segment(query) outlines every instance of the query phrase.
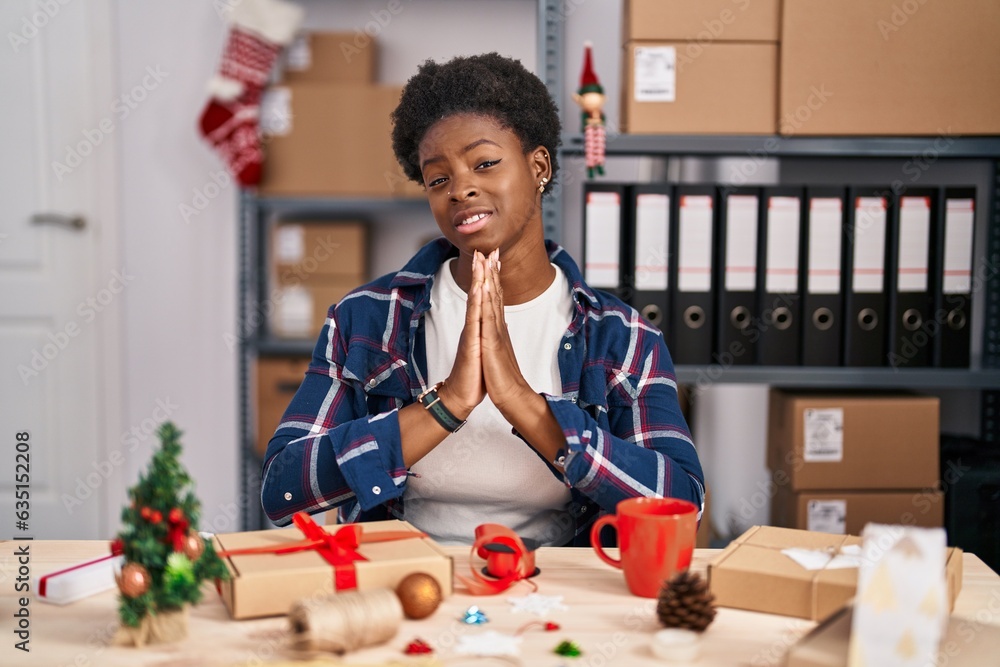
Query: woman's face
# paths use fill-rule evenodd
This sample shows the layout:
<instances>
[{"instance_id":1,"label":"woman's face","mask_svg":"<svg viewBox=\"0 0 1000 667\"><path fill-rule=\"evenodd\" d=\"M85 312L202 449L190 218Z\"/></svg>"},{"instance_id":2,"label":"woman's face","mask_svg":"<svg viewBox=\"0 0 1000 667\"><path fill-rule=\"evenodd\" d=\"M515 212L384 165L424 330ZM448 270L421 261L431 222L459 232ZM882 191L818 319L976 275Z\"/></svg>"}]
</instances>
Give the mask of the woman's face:
<instances>
[{"instance_id":1,"label":"woman's face","mask_svg":"<svg viewBox=\"0 0 1000 667\"><path fill-rule=\"evenodd\" d=\"M540 225L540 199L538 189L540 179L549 176L547 153L541 146L525 154L518 136L489 117L469 114L456 114L438 121L426 133L419 145L419 160L431 210L444 236L467 255L475 249L487 253L498 247L503 251L511 246L533 222Z\"/></svg>"}]
</instances>

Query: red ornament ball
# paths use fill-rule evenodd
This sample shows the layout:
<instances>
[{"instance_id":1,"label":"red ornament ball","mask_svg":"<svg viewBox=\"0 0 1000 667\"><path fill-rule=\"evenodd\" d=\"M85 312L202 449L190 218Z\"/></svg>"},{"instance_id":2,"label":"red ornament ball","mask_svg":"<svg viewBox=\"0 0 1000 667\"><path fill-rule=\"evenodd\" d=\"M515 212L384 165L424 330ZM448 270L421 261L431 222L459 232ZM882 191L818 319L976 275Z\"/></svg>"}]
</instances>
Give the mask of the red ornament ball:
<instances>
[{"instance_id":1,"label":"red ornament ball","mask_svg":"<svg viewBox=\"0 0 1000 667\"><path fill-rule=\"evenodd\" d=\"M140 516L144 519L148 520L152 513L152 509L147 506L145 506L140 509Z\"/></svg>"},{"instance_id":2,"label":"red ornament ball","mask_svg":"<svg viewBox=\"0 0 1000 667\"><path fill-rule=\"evenodd\" d=\"M130 598L135 598L140 596L148 591L151 583L151 578L149 572L143 565L132 562L124 564L120 573L115 577L119 588L124 596Z\"/></svg>"},{"instance_id":3,"label":"red ornament ball","mask_svg":"<svg viewBox=\"0 0 1000 667\"><path fill-rule=\"evenodd\" d=\"M181 522L183 518L183 514L179 508L172 508L169 513L168 518L171 523L177 523Z\"/></svg>"},{"instance_id":4,"label":"red ornament ball","mask_svg":"<svg viewBox=\"0 0 1000 667\"><path fill-rule=\"evenodd\" d=\"M154 524L160 523L162 519L162 514L159 510L154 510L149 518L150 522Z\"/></svg>"}]
</instances>

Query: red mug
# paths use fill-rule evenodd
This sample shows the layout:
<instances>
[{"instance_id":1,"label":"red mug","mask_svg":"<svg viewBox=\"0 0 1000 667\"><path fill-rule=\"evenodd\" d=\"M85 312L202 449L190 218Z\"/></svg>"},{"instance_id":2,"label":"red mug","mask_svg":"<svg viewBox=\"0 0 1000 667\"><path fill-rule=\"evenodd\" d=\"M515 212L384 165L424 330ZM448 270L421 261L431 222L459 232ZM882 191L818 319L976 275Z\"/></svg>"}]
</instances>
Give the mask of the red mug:
<instances>
[{"instance_id":1,"label":"red mug","mask_svg":"<svg viewBox=\"0 0 1000 667\"><path fill-rule=\"evenodd\" d=\"M615 515L605 515L596 520L591 531L591 543L601 560L612 566L623 570L629 590L636 596L656 598L664 581L689 568L692 558L696 539L698 507L692 503L681 499L640 497L627 499L618 503ZM600 543L600 531L606 525L614 526L618 532L621 560L613 559L604 552Z\"/></svg>"}]
</instances>

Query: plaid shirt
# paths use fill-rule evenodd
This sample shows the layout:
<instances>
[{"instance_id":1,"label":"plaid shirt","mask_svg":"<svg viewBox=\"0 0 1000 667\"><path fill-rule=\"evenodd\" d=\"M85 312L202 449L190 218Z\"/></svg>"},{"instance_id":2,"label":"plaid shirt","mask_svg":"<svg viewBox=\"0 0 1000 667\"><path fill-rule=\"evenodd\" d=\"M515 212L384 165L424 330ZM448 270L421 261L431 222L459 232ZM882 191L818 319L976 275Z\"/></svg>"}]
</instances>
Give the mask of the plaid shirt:
<instances>
[{"instance_id":1,"label":"plaid shirt","mask_svg":"<svg viewBox=\"0 0 1000 667\"><path fill-rule=\"evenodd\" d=\"M414 401L426 387L424 314L429 310L432 281L441 264L458 251L441 237L422 248L402 270L355 289L330 310L303 381L268 446L264 460L261 500L267 516L277 525L287 525L296 511L313 513L337 507L340 523L404 517L403 496L408 475L402 456L398 410ZM616 297L587 287L576 264L560 246L546 242L550 260L564 272L573 291L575 314L558 353L563 396L544 395L566 438L564 473L545 461L552 473L571 488L572 501L568 509L576 522L574 544L589 545L589 525L602 510L612 513L620 500L636 496L664 496L682 498L703 506L704 480L699 460L678 402L672 363L661 333Z\"/></svg>"}]
</instances>

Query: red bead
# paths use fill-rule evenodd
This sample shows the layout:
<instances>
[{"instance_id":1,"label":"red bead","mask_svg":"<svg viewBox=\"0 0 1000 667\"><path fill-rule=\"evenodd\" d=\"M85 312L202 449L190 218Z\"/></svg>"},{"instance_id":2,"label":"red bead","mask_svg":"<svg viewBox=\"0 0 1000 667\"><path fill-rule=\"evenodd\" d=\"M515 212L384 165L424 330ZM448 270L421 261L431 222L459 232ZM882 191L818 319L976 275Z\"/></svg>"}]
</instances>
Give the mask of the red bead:
<instances>
[{"instance_id":1,"label":"red bead","mask_svg":"<svg viewBox=\"0 0 1000 667\"><path fill-rule=\"evenodd\" d=\"M433 652L433 649L425 642L419 638L408 644L404 651L406 655L423 654L428 654Z\"/></svg>"},{"instance_id":2,"label":"red bead","mask_svg":"<svg viewBox=\"0 0 1000 667\"><path fill-rule=\"evenodd\" d=\"M545 631L555 631L560 629L562 627L558 624L553 622L546 622L544 627Z\"/></svg>"},{"instance_id":3,"label":"red bead","mask_svg":"<svg viewBox=\"0 0 1000 667\"><path fill-rule=\"evenodd\" d=\"M178 523L182 520L183 516L182 511L178 508L174 508L170 510L168 517L171 523Z\"/></svg>"}]
</instances>

